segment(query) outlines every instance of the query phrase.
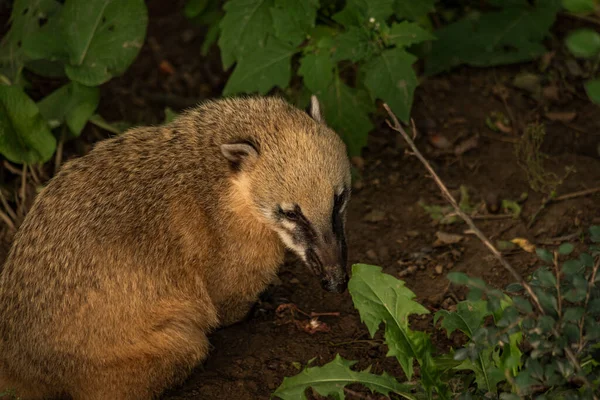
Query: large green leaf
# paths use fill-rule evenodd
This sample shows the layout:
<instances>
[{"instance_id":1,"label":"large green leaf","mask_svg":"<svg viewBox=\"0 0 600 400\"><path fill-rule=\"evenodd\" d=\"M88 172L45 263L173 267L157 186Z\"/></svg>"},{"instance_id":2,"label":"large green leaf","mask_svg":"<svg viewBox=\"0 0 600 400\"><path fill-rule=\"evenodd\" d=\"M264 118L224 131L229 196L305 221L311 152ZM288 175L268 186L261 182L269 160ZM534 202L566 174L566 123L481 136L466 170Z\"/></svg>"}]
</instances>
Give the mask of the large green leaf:
<instances>
[{"instance_id":1,"label":"large green leaf","mask_svg":"<svg viewBox=\"0 0 600 400\"><path fill-rule=\"evenodd\" d=\"M319 4L319 0L305 0L301 1L293 0L275 0L274 6L271 10L275 35L281 40L288 42L294 46L299 44L304 40L315 25L315 21Z\"/></svg>"},{"instance_id":2,"label":"large green leaf","mask_svg":"<svg viewBox=\"0 0 600 400\"><path fill-rule=\"evenodd\" d=\"M560 0L546 0L537 2L535 8L524 1L507 3L505 8L499 11L470 15L437 31L438 40L433 42L431 51L426 61L426 74L435 74L464 63L476 66L484 66L499 65L527 61L543 54L546 50L542 43L554 21L560 8Z\"/></svg>"},{"instance_id":3,"label":"large green leaf","mask_svg":"<svg viewBox=\"0 0 600 400\"><path fill-rule=\"evenodd\" d=\"M341 11L333 16L333 19L347 27L363 25L370 22L379 23L385 22L386 19L393 14L394 0L346 0L346 6Z\"/></svg>"},{"instance_id":4,"label":"large green leaf","mask_svg":"<svg viewBox=\"0 0 600 400\"><path fill-rule=\"evenodd\" d=\"M51 18L60 9L61 5L57 0L15 0L13 4L12 10L10 18L11 28L3 38L0 44L0 67L2 67L2 72L14 83L18 81L21 70L27 58L24 53L22 46L23 39L37 32L40 28L40 22L44 19Z\"/></svg>"},{"instance_id":5,"label":"large green leaf","mask_svg":"<svg viewBox=\"0 0 600 400\"><path fill-rule=\"evenodd\" d=\"M498 357L497 350L493 350L493 347L487 347L481 351L476 361L473 361L468 358L464 360L462 364L455 368L457 370L469 370L474 372L476 383L480 390L484 390L484 392L495 392L497 384L505 380L504 371L498 367L496 365L493 360L494 357Z\"/></svg>"},{"instance_id":6,"label":"large green leaf","mask_svg":"<svg viewBox=\"0 0 600 400\"><path fill-rule=\"evenodd\" d=\"M387 103L395 114L404 122L408 121L413 101L413 97L414 91L418 83L416 75L411 65L418 59L400 48L395 48L384 51L365 65L365 84L368 88L373 99L379 98Z\"/></svg>"},{"instance_id":7,"label":"large green leaf","mask_svg":"<svg viewBox=\"0 0 600 400\"><path fill-rule=\"evenodd\" d=\"M334 70L335 65L329 53L325 51L321 51L318 53L305 55L300 62L300 66L298 70L298 74L303 77L304 84L313 94L319 97L323 94L323 91L329 87L333 81L334 75L333 68Z\"/></svg>"},{"instance_id":8,"label":"large green leaf","mask_svg":"<svg viewBox=\"0 0 600 400\"><path fill-rule=\"evenodd\" d=\"M79 84L74 81L58 89L46 97L37 104L42 115L48 122L50 126L56 126L65 122L73 136L78 136L89 119L94 113L99 103L100 92L98 87L90 87Z\"/></svg>"},{"instance_id":9,"label":"large green leaf","mask_svg":"<svg viewBox=\"0 0 600 400\"><path fill-rule=\"evenodd\" d=\"M240 59L228 81L223 91L224 96L242 92L247 93L257 92L261 94L265 94L274 87L286 88L289 84L291 76L291 56L297 52L297 48L275 38L270 38L266 45L247 55Z\"/></svg>"},{"instance_id":10,"label":"large green leaf","mask_svg":"<svg viewBox=\"0 0 600 400\"><path fill-rule=\"evenodd\" d=\"M435 10L434 3L435 5L435 0L396 0L394 9L397 16L402 19L416 20Z\"/></svg>"},{"instance_id":11,"label":"large green leaf","mask_svg":"<svg viewBox=\"0 0 600 400\"><path fill-rule=\"evenodd\" d=\"M335 359L322 367L307 367L298 375L291 377L285 377L282 383L272 395L285 400L306 400L305 390L312 387L320 396L331 396L335 399L345 399L344 387L350 384L359 383L365 386L374 392L386 395L393 392L407 399L416 399L410 392L411 386L398 383L396 379L386 373L379 375L370 373L369 369L362 371L353 371L350 367L357 362L346 360L337 354Z\"/></svg>"},{"instance_id":12,"label":"large green leaf","mask_svg":"<svg viewBox=\"0 0 600 400\"><path fill-rule=\"evenodd\" d=\"M272 32L273 23L270 11L274 3L274 0L229 0L224 5L225 15L220 23L221 33L218 43L221 51L221 56L223 67L227 69L231 67L235 61L239 61L245 54L251 54L265 46L268 33Z\"/></svg>"},{"instance_id":13,"label":"large green leaf","mask_svg":"<svg viewBox=\"0 0 600 400\"><path fill-rule=\"evenodd\" d=\"M419 363L421 368L420 374L422 383L429 393L434 387L441 398L448 398L448 391L445 385L440 380L439 371L432 357L433 349L428 333L419 331L412 331L409 327L408 317L415 314L420 315L430 313L427 309L415 301L415 294L404 286L404 282L382 272L380 267L362 264L355 264L352 268L352 276L348 287L355 306L373 338L381 323L385 324L385 340L388 347L388 356L395 356L409 380L413 377L413 364L416 359Z\"/></svg>"},{"instance_id":14,"label":"large green leaf","mask_svg":"<svg viewBox=\"0 0 600 400\"><path fill-rule=\"evenodd\" d=\"M416 23L412 23L407 21L393 24L387 37L387 40L397 46L406 47L428 40L435 40L436 37Z\"/></svg>"},{"instance_id":15,"label":"large green leaf","mask_svg":"<svg viewBox=\"0 0 600 400\"><path fill-rule=\"evenodd\" d=\"M373 106L366 91L359 89L349 88L336 73L332 82L327 88L322 91L322 95L318 97L321 102L325 119L330 126L338 132L346 143L350 155L360 155L362 148L366 145L369 132L374 128L368 114L372 109Z\"/></svg>"},{"instance_id":16,"label":"large green leaf","mask_svg":"<svg viewBox=\"0 0 600 400\"><path fill-rule=\"evenodd\" d=\"M600 53L600 34L594 30L589 28L580 28L569 33L565 40L566 45L569 50L574 56L582 58L592 58L598 56Z\"/></svg>"},{"instance_id":17,"label":"large green leaf","mask_svg":"<svg viewBox=\"0 0 600 400\"><path fill-rule=\"evenodd\" d=\"M48 161L56 149L56 141L45 121L40 114L35 102L29 98L22 88L15 86L6 86L0 85L0 153L13 162L30 164Z\"/></svg>"},{"instance_id":18,"label":"large green leaf","mask_svg":"<svg viewBox=\"0 0 600 400\"><path fill-rule=\"evenodd\" d=\"M376 50L375 44L371 40L368 34L364 29L356 27L350 27L343 33L335 37L335 51L333 57L335 61L349 60L353 62L357 62L369 58Z\"/></svg>"},{"instance_id":19,"label":"large green leaf","mask_svg":"<svg viewBox=\"0 0 600 400\"><path fill-rule=\"evenodd\" d=\"M51 19L37 32L25 38L23 44L26 54L33 59L63 60L66 64L64 70L70 79L89 86L100 85L115 76L121 75L136 58L143 44L148 20L147 10L143 0L67 0L58 14Z\"/></svg>"}]
</instances>

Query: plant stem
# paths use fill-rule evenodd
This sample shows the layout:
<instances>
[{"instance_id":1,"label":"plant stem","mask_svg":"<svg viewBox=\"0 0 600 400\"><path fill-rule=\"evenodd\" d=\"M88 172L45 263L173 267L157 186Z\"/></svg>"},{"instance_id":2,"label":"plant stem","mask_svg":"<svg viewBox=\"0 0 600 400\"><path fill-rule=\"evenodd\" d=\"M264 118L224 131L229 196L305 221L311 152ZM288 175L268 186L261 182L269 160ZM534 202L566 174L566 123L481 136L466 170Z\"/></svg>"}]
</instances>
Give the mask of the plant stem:
<instances>
[{"instance_id":1,"label":"plant stem","mask_svg":"<svg viewBox=\"0 0 600 400\"><path fill-rule=\"evenodd\" d=\"M587 308L591 293L591 288L594 287L594 284L598 270L600 267L600 256L597 258L593 268L589 286L584 304L584 309L588 309ZM580 338L577 351L578 355L583 349L585 344L583 338L584 316L582 316L579 322L580 334Z\"/></svg>"},{"instance_id":2,"label":"plant stem","mask_svg":"<svg viewBox=\"0 0 600 400\"><path fill-rule=\"evenodd\" d=\"M560 271L558 265L558 253L555 251L553 254L553 263L555 271L556 278L556 282L555 286L557 291L557 303L558 311L557 309L559 319L561 318L562 312L562 301L560 287Z\"/></svg>"}]
</instances>

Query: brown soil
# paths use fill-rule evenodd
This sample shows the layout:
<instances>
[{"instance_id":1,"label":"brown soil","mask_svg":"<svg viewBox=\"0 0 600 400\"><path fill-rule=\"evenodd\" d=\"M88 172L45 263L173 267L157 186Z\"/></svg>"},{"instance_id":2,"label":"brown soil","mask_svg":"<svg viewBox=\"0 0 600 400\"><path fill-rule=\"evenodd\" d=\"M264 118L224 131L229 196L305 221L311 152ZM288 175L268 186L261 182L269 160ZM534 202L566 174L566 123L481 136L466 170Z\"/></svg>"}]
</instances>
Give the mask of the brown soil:
<instances>
[{"instance_id":1,"label":"brown soil","mask_svg":"<svg viewBox=\"0 0 600 400\"><path fill-rule=\"evenodd\" d=\"M545 164L546 168L562 176L566 165L577 169L557 190L560 195L600 186L600 158L596 147L600 140L599 108L587 102L578 80L569 75L560 47L557 51L543 85L551 88L542 100L536 100L526 92L511 86L512 79L521 71L540 73L536 64L482 70L465 68L423 82L416 92L413 116L421 131L418 143L450 189L457 191L462 184L469 188L472 202L480 206L489 196L515 200L524 192L529 193L520 219L485 219L476 221L481 230L494 241L523 237L535 243L574 233L600 221L598 208L600 193L551 204L541 214L530 229L527 224L545 196L530 189L525 171L518 165L513 143L527 123L538 120L546 125L547 134L543 149L550 155ZM164 399L267 399L284 377L297 374L297 363L304 365L313 357L317 366L333 359L336 353L359 362L360 369L372 365L373 372L380 373L384 370L401 377L402 373L393 359L386 357L387 348L378 340L372 340L354 308L349 293L338 295L322 292L317 279L291 257L279 274L281 282L269 288L248 320L214 333L210 339L214 347L207 361L196 369L185 384L166 393ZM362 182L355 189L349 212L348 234L351 263L363 262L382 266L385 272L396 276L410 266L417 266L416 272L402 277L430 312L449 307L464 296L462 288L450 286L445 276L448 271L464 271L501 288L513 280L474 236L465 233L465 224L436 225L418 203L445 204L438 189L417 159L405 154L405 144L379 119L379 127L371 136L363 156ZM218 49L214 48L206 58L200 56L200 48L204 31L184 19L179 9L165 2L151 1L148 39L139 57L126 75L104 86L100 112L106 119L148 124L162 122L165 104L179 110L205 98L218 95L227 77L221 70ZM340 312L339 316L319 317L331 328L330 332L307 333L277 317L275 309L283 303L293 303L306 312ZM431 146L427 136L433 139L464 140L478 134L478 146L459 156L445 154ZM496 133L486 127L486 119L494 110L510 115L517 123L509 133ZM86 151L90 144L107 135L90 126L80 141L68 144L65 153L73 157ZM535 255L519 250L506 254L514 267L525 276L535 268ZM414 321L415 327L430 330L440 350L457 343L460 338L447 339L432 327L431 316ZM434 247L436 231L464 234L465 239L458 244ZM549 111L576 112L576 118L568 122L551 121L543 116ZM173 66L173 74L162 72L159 65L166 60ZM497 93L506 93L505 102Z\"/></svg>"}]
</instances>

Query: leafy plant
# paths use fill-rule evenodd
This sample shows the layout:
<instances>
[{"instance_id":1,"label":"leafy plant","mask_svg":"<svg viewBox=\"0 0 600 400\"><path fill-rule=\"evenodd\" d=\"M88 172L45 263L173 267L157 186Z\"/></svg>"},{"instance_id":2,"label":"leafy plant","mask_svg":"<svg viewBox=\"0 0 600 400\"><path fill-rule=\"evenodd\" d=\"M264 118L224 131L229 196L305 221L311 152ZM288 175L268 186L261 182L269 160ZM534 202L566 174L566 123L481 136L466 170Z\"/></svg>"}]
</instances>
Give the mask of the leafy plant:
<instances>
[{"instance_id":1,"label":"leafy plant","mask_svg":"<svg viewBox=\"0 0 600 400\"><path fill-rule=\"evenodd\" d=\"M382 272L380 267L361 264L353 265L349 288L354 304L372 336L378 331L382 323L389 356L396 358L408 381L400 384L393 376L372 374L369 369L360 372L350 369L354 363L337 356L335 360L321 367L308 367L296 376L286 378L272 395L284 399L305 399L305 390L312 386L320 395L332 395L338 399L345 399L344 386L354 383L362 384L372 391L386 395L393 393L405 398L453 398L460 393L463 398L489 398L516 399L535 395L539 398L593 399L600 388L600 332L596 327L600 319L600 226L589 228L589 249L575 257L573 244L565 243L552 252L545 249L536 249L542 264L532 275L529 284L536 298L528 297L522 283L509 284L504 291L488 287L483 280L460 273L449 273L451 282L469 287L467 299L458 303L455 310L439 310L433 320L449 335L461 331L466 339L465 345L447 354L437 354L427 333L411 330L408 321L410 315L428 314L428 310L414 300L415 294L404 286L404 282ZM413 382L413 366L416 361L420 368L419 379Z\"/></svg>"},{"instance_id":2,"label":"leafy plant","mask_svg":"<svg viewBox=\"0 0 600 400\"><path fill-rule=\"evenodd\" d=\"M16 0L13 5L10 21L12 26L0 44L0 129L3 134L0 139L0 153L12 162L29 164L48 161L56 149L57 139L62 140L79 136L84 126L93 115L99 103L99 91L98 86L125 72L140 51L145 37L147 22L147 11L143 0L67 0L62 2L55 0ZM26 93L32 87L25 77L24 70L43 76L58 78L67 83L36 104Z\"/></svg>"},{"instance_id":3,"label":"leafy plant","mask_svg":"<svg viewBox=\"0 0 600 400\"><path fill-rule=\"evenodd\" d=\"M235 67L223 91L224 95L255 92L263 95L277 87L293 98L298 105L306 106L311 93L317 95L321 101L326 120L343 136L352 155L357 155L366 143L367 134L374 128L368 114L373 111L373 102L377 99L385 100L404 121L408 121L413 99L413 93L418 81L412 65L418 60L411 52L414 45L434 39L432 34L416 22L433 10L434 0L425 0L416 5L410 0L387 0L381 1L349 0L341 7L337 1L300 0L230 0L225 3L222 19L214 13L211 17L200 10L209 10L214 1L188 0L185 13L192 18L205 18L202 23L209 26L212 41L217 21L219 26L218 43L224 68Z\"/></svg>"},{"instance_id":4,"label":"leafy plant","mask_svg":"<svg viewBox=\"0 0 600 400\"><path fill-rule=\"evenodd\" d=\"M598 74L598 67L600 60L600 35L597 31L587 28L580 28L569 33L565 40L566 47L575 57L592 60L594 64L593 72ZM564 5L567 10L573 13L580 14L587 14L598 10L600 7L595 0L572 0L568 1L564 1ZM590 100L596 104L600 104L600 76L587 80L584 84L585 89Z\"/></svg>"}]
</instances>

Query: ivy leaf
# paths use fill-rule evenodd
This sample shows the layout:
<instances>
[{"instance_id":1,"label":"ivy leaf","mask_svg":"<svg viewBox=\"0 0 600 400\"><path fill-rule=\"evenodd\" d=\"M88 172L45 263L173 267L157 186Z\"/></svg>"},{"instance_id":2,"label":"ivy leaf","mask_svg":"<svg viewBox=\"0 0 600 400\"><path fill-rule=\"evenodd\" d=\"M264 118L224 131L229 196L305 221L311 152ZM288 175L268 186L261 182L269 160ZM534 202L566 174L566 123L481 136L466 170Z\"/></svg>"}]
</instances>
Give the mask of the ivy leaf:
<instances>
[{"instance_id":1,"label":"ivy leaf","mask_svg":"<svg viewBox=\"0 0 600 400\"><path fill-rule=\"evenodd\" d=\"M22 88L15 86L8 86L0 85L0 153L6 157L10 162L32 164L48 161L55 151L56 141L44 119L43 119L35 102L29 98Z\"/></svg>"},{"instance_id":2,"label":"ivy leaf","mask_svg":"<svg viewBox=\"0 0 600 400\"><path fill-rule=\"evenodd\" d=\"M463 301L458 303L456 311L452 312L445 310L439 310L434 317L434 324L436 324L439 319L442 318L442 327L446 330L448 337L456 330L459 330L472 339L474 332L482 326L486 316L490 315L485 301Z\"/></svg>"},{"instance_id":3,"label":"ivy leaf","mask_svg":"<svg viewBox=\"0 0 600 400\"><path fill-rule=\"evenodd\" d=\"M593 103L600 105L600 79L591 79L593 80L588 80L585 84L585 89L588 96Z\"/></svg>"},{"instance_id":4,"label":"ivy leaf","mask_svg":"<svg viewBox=\"0 0 600 400\"><path fill-rule=\"evenodd\" d=\"M22 48L22 43L23 39L32 35L40 29L40 25L39 21L45 18L50 18L61 8L61 4L55 0L15 0L12 9L10 20L11 28L2 39L0 43L0 66L4 66L3 71L13 84L17 82L24 63L28 60Z\"/></svg>"},{"instance_id":5,"label":"ivy leaf","mask_svg":"<svg viewBox=\"0 0 600 400\"><path fill-rule=\"evenodd\" d=\"M365 65L365 84L369 90L373 99L378 98L386 102L397 116L404 122L408 121L412 105L414 91L418 83L416 75L411 65L418 59L400 48L396 48L385 51Z\"/></svg>"},{"instance_id":6,"label":"ivy leaf","mask_svg":"<svg viewBox=\"0 0 600 400\"><path fill-rule=\"evenodd\" d=\"M387 38L390 42L400 47L407 47L417 43L429 40L434 40L437 38L428 31L424 29L416 23L413 23L406 21L399 23L394 23L391 27L389 34Z\"/></svg>"},{"instance_id":7,"label":"ivy leaf","mask_svg":"<svg viewBox=\"0 0 600 400\"><path fill-rule=\"evenodd\" d=\"M355 306L368 329L372 338L379 329L379 325L383 322L385 323L385 338L389 349L388 356L395 356L400 364L408 379L412 379L413 371L413 361L421 355L418 349L423 347L429 339L426 333L410 331L407 316L415 314L420 315L430 313L427 309L420 304L414 301L415 294L404 286L404 282L382 272L380 267L362 264L355 264L352 268L352 276L348 287Z\"/></svg>"},{"instance_id":8,"label":"ivy leaf","mask_svg":"<svg viewBox=\"0 0 600 400\"><path fill-rule=\"evenodd\" d=\"M303 77L304 84L312 93L320 97L323 93L331 84L333 82L334 74L333 70L335 66L329 53L322 51L315 54L306 54L300 61L300 66L298 70L299 75Z\"/></svg>"},{"instance_id":9,"label":"ivy leaf","mask_svg":"<svg viewBox=\"0 0 600 400\"><path fill-rule=\"evenodd\" d=\"M560 2L556 0L548 0L538 3L533 7L525 2L505 3L505 8L499 11L490 12L481 14L472 14L437 31L438 40L433 42L430 54L426 61L426 74L433 75L461 64L467 64L475 66L487 66L508 64L530 60L547 52L542 42L555 20L557 13L560 9Z\"/></svg>"},{"instance_id":10,"label":"ivy leaf","mask_svg":"<svg viewBox=\"0 0 600 400\"><path fill-rule=\"evenodd\" d=\"M597 56L600 52L600 34L593 29L585 28L577 29L569 33L565 40L565 43L570 52L576 57L583 58L592 58Z\"/></svg>"},{"instance_id":11,"label":"ivy leaf","mask_svg":"<svg viewBox=\"0 0 600 400\"><path fill-rule=\"evenodd\" d=\"M435 0L421 0L417 1L411 0L396 0L394 10L397 17L401 19L417 20L429 13L435 11Z\"/></svg>"},{"instance_id":12,"label":"ivy leaf","mask_svg":"<svg viewBox=\"0 0 600 400\"><path fill-rule=\"evenodd\" d=\"M229 69L235 61L239 61L246 54L250 55L264 47L268 33L272 30L273 23L270 11L274 3L274 0L229 0L224 5L225 15L220 23L221 35L218 42L221 52L222 62L224 69Z\"/></svg>"},{"instance_id":13,"label":"ivy leaf","mask_svg":"<svg viewBox=\"0 0 600 400\"><path fill-rule=\"evenodd\" d=\"M548 250L541 248L536 248L536 253L539 258L543 261L547 263L552 263L554 259L552 253L551 254Z\"/></svg>"},{"instance_id":14,"label":"ivy leaf","mask_svg":"<svg viewBox=\"0 0 600 400\"><path fill-rule=\"evenodd\" d=\"M336 62L344 60L349 60L356 63L357 62L369 58L375 51L375 47L368 34L363 30L357 27L350 27L347 31L337 36L334 43L335 49L333 57L334 61Z\"/></svg>"},{"instance_id":15,"label":"ivy leaf","mask_svg":"<svg viewBox=\"0 0 600 400\"><path fill-rule=\"evenodd\" d=\"M574 246L570 243L564 243L559 246L558 253L562 255L567 255L571 253L574 249Z\"/></svg>"},{"instance_id":16,"label":"ivy leaf","mask_svg":"<svg viewBox=\"0 0 600 400\"><path fill-rule=\"evenodd\" d=\"M283 89L288 86L291 76L291 56L297 52L296 48L275 38L270 38L266 45L257 49L240 59L229 79L223 91L224 96L242 92L248 93L257 92L264 95L276 85Z\"/></svg>"},{"instance_id":17,"label":"ivy leaf","mask_svg":"<svg viewBox=\"0 0 600 400\"><path fill-rule=\"evenodd\" d=\"M312 387L320 396L332 396L336 399L345 399L344 386L358 382L373 391L387 396L391 393L395 393L407 399L417 399L410 392L412 388L408 385L398 383L393 377L387 374L377 375L369 372L369 368L363 371L353 371L350 367L357 362L346 360L338 354L333 361L321 367L308 367L296 376L290 377L285 377L282 383L272 395L284 400L306 400L305 390Z\"/></svg>"},{"instance_id":18,"label":"ivy leaf","mask_svg":"<svg viewBox=\"0 0 600 400\"><path fill-rule=\"evenodd\" d=\"M574 13L586 13L595 11L596 7L595 0L562 0L562 6L568 11Z\"/></svg>"},{"instance_id":19,"label":"ivy leaf","mask_svg":"<svg viewBox=\"0 0 600 400\"><path fill-rule=\"evenodd\" d=\"M79 84L76 82L71 82L53 92L38 103L39 110L50 126L56 126L66 122L69 129L73 136L79 136L85 125L89 119L94 113L99 103L99 99L100 95L98 87L90 87Z\"/></svg>"},{"instance_id":20,"label":"ivy leaf","mask_svg":"<svg viewBox=\"0 0 600 400\"><path fill-rule=\"evenodd\" d=\"M301 1L293 0L275 0L274 7L270 8L275 34L280 39L286 41L295 46L301 43L315 26L315 21L319 4L319 0L305 0Z\"/></svg>"},{"instance_id":21,"label":"ivy leaf","mask_svg":"<svg viewBox=\"0 0 600 400\"><path fill-rule=\"evenodd\" d=\"M361 150L367 143L368 133L374 128L368 113L374 107L367 94L364 90L351 88L344 83L338 75L334 75L333 81L323 93L320 98L325 119L328 124L339 133L348 147L348 151L351 156L359 155Z\"/></svg>"},{"instance_id":22,"label":"ivy leaf","mask_svg":"<svg viewBox=\"0 0 600 400\"><path fill-rule=\"evenodd\" d=\"M24 39L23 46L27 55L34 59L62 60L66 62L65 71L70 79L89 86L97 86L124 72L137 56L143 44L148 20L147 10L143 0L71 0L65 2L59 13L37 32Z\"/></svg>"}]
</instances>

